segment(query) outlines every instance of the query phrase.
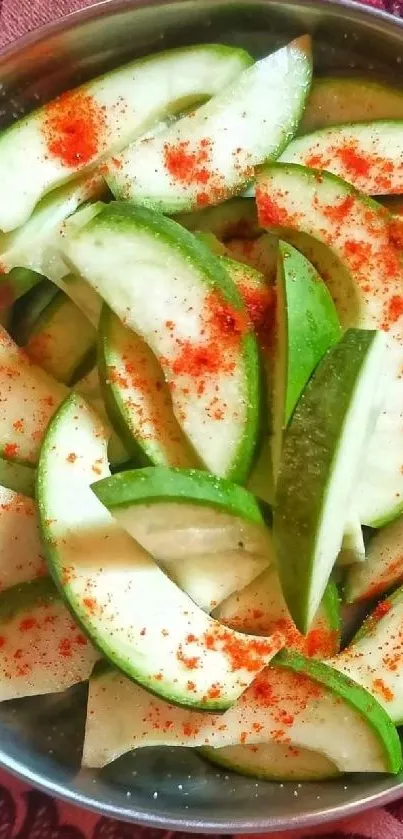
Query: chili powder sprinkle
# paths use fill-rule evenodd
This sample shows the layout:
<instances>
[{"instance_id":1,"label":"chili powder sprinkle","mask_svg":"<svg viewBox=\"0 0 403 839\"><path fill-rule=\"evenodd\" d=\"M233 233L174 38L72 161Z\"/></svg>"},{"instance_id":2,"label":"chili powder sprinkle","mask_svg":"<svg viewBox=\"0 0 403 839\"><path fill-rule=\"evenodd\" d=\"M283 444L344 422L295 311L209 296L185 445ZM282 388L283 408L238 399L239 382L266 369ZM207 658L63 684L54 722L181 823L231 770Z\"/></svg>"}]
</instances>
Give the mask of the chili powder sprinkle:
<instances>
[{"instance_id":1,"label":"chili powder sprinkle","mask_svg":"<svg viewBox=\"0 0 403 839\"><path fill-rule=\"evenodd\" d=\"M213 343L202 345L204 344L194 346L190 341L184 341L180 351L172 363L172 371L175 375L188 374L194 379L207 374L217 374L223 367L223 361L220 357L219 346Z\"/></svg>"},{"instance_id":2,"label":"chili powder sprinkle","mask_svg":"<svg viewBox=\"0 0 403 839\"><path fill-rule=\"evenodd\" d=\"M177 658L184 666L188 670L193 670L198 668L199 664L199 657L195 656L186 656L184 652L181 643L178 648L177 654Z\"/></svg>"},{"instance_id":3,"label":"chili powder sprinkle","mask_svg":"<svg viewBox=\"0 0 403 839\"><path fill-rule=\"evenodd\" d=\"M20 622L19 627L20 631L22 632L26 632L32 629L37 626L37 622L35 618L31 617L27 617Z\"/></svg>"},{"instance_id":4,"label":"chili powder sprinkle","mask_svg":"<svg viewBox=\"0 0 403 839\"><path fill-rule=\"evenodd\" d=\"M403 314L403 295L393 295L389 301L388 306L388 315L387 319L389 324L395 323Z\"/></svg>"},{"instance_id":5,"label":"chili powder sprinkle","mask_svg":"<svg viewBox=\"0 0 403 839\"><path fill-rule=\"evenodd\" d=\"M396 192L402 192L397 183L397 178L400 182L402 171L402 164L385 159L384 155L376 151L362 150L357 139L352 138L342 142L338 142L323 151L318 147L311 151L304 159L304 163L307 167L335 172L358 186L360 182L365 186L365 181L369 178L368 190L370 184L376 181L377 189L386 193L392 189Z\"/></svg>"},{"instance_id":6,"label":"chili powder sprinkle","mask_svg":"<svg viewBox=\"0 0 403 839\"><path fill-rule=\"evenodd\" d=\"M61 640L59 644L59 652L62 657L66 658L70 658L72 655L73 650L72 649L72 640L66 637Z\"/></svg>"},{"instance_id":7,"label":"chili powder sprinkle","mask_svg":"<svg viewBox=\"0 0 403 839\"><path fill-rule=\"evenodd\" d=\"M196 147L192 149L188 140L179 142L175 144L165 144L164 149L164 163L167 170L175 180L187 185L196 184L201 184L206 185L210 179L211 173L208 167L210 162L211 155L212 141L207 138L202 138Z\"/></svg>"},{"instance_id":8,"label":"chili powder sprinkle","mask_svg":"<svg viewBox=\"0 0 403 839\"><path fill-rule=\"evenodd\" d=\"M196 344L190 340L176 339L178 351L172 360L160 358L162 365L168 367L176 377L183 376L189 376L195 383L195 388L198 395L203 395L207 379L219 373L232 375L236 361L236 354L243 336L248 328L248 318L246 312L238 309L224 298L218 291L212 290L206 297L201 317L201 332L202 340Z\"/></svg>"},{"instance_id":9,"label":"chili powder sprinkle","mask_svg":"<svg viewBox=\"0 0 403 839\"><path fill-rule=\"evenodd\" d=\"M337 149L336 153L346 171L354 175L367 177L371 169L371 164L370 160L359 153L357 146L358 146L357 142L352 142L346 144Z\"/></svg>"},{"instance_id":10,"label":"chili powder sprinkle","mask_svg":"<svg viewBox=\"0 0 403 839\"><path fill-rule=\"evenodd\" d=\"M391 220L389 224L389 237L392 244L398 248L403 250L403 222L402 218L397 218L395 214Z\"/></svg>"},{"instance_id":11,"label":"chili powder sprinkle","mask_svg":"<svg viewBox=\"0 0 403 839\"><path fill-rule=\"evenodd\" d=\"M262 227L282 227L293 226L293 218L291 218L285 208L280 206L279 204L262 189L257 186L256 189L256 199L258 211L259 222Z\"/></svg>"},{"instance_id":12,"label":"chili powder sprinkle","mask_svg":"<svg viewBox=\"0 0 403 839\"><path fill-rule=\"evenodd\" d=\"M268 286L257 287L253 288L245 283L239 286L239 290L246 308L250 324L256 333L260 345L263 350L268 351L272 345L274 322L276 299L274 290Z\"/></svg>"},{"instance_id":13,"label":"chili powder sprinkle","mask_svg":"<svg viewBox=\"0 0 403 839\"><path fill-rule=\"evenodd\" d=\"M388 702L394 700L394 694L381 678L378 678L373 681L373 687L374 691L380 695L384 700Z\"/></svg>"},{"instance_id":14,"label":"chili powder sprinkle","mask_svg":"<svg viewBox=\"0 0 403 839\"><path fill-rule=\"evenodd\" d=\"M11 458L9 459L15 458L18 454L18 445L15 443L6 443L3 449L4 457L7 458Z\"/></svg>"},{"instance_id":15,"label":"chili powder sprinkle","mask_svg":"<svg viewBox=\"0 0 403 839\"><path fill-rule=\"evenodd\" d=\"M354 206L354 198L352 195L348 195L343 198L341 202L337 204L327 205L321 205L321 209L324 215L333 222L338 223L344 222L347 216L352 210Z\"/></svg>"},{"instance_id":16,"label":"chili powder sprinkle","mask_svg":"<svg viewBox=\"0 0 403 839\"><path fill-rule=\"evenodd\" d=\"M225 623L231 628L242 632L267 636L279 633L285 638L285 648L295 650L308 657L314 657L322 659L329 658L337 652L338 644L338 632L328 627L325 621L318 621L318 625L312 628L306 636L302 635L289 617L277 617L273 619L263 610L252 609L247 611L243 614L234 616Z\"/></svg>"},{"instance_id":17,"label":"chili powder sprinkle","mask_svg":"<svg viewBox=\"0 0 403 839\"><path fill-rule=\"evenodd\" d=\"M104 106L99 106L93 97L84 91L77 90L64 93L45 106L42 131L48 154L57 159L66 167L75 168L87 165L105 148L106 122L106 112Z\"/></svg>"},{"instance_id":18,"label":"chili powder sprinkle","mask_svg":"<svg viewBox=\"0 0 403 839\"><path fill-rule=\"evenodd\" d=\"M371 617L376 623L380 620L390 611L391 607L391 603L388 599L378 603L378 604L372 613Z\"/></svg>"},{"instance_id":19,"label":"chili powder sprinkle","mask_svg":"<svg viewBox=\"0 0 403 839\"><path fill-rule=\"evenodd\" d=\"M213 144L211 138L203 137L196 143L185 140L165 144L163 150L163 160L165 168L175 183L179 183L184 187L196 187L196 203L201 207L224 200L227 196L227 191L224 179L220 172L214 169L212 165L211 155ZM234 168L245 169L244 176L246 180L250 167L236 164ZM237 155L243 150L236 150ZM253 170L251 170L250 178L253 176Z\"/></svg>"},{"instance_id":20,"label":"chili powder sprinkle","mask_svg":"<svg viewBox=\"0 0 403 839\"><path fill-rule=\"evenodd\" d=\"M245 639L237 637L230 631L221 626L214 631L211 631L205 634L203 639L207 649L222 651L226 656L232 671L241 670L243 669L249 672L257 672L262 669L265 661L265 657L271 653L276 649L276 639L272 637L269 639L263 638L259 640L245 637ZM280 643L279 648L283 645Z\"/></svg>"}]
</instances>

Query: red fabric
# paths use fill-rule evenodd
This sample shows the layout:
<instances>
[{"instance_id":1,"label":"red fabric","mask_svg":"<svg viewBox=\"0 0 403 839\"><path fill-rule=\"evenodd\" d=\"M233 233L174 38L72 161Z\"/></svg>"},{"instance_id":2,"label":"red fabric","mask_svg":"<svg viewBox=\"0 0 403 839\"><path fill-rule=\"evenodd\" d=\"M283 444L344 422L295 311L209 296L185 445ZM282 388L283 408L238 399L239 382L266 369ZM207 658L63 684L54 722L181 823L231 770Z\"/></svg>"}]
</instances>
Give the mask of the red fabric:
<instances>
[{"instance_id":1,"label":"red fabric","mask_svg":"<svg viewBox=\"0 0 403 839\"><path fill-rule=\"evenodd\" d=\"M41 792L34 790L0 770L0 839L187 839L187 834L176 834L126 825L53 800ZM272 839L295 839L320 835L324 839L383 839L403 839L403 801L384 808L379 808L341 822L334 822L316 829L275 834ZM91 5L95 0L0 0L0 47L11 42L23 34L47 22L83 7ZM368 4L403 17L403 0L367 0Z\"/></svg>"},{"instance_id":2,"label":"red fabric","mask_svg":"<svg viewBox=\"0 0 403 839\"><path fill-rule=\"evenodd\" d=\"M29 31L66 14L92 4L95 0L4 0L0 1L1 10L0 17L1 24L0 29L0 46L7 44Z\"/></svg>"}]
</instances>

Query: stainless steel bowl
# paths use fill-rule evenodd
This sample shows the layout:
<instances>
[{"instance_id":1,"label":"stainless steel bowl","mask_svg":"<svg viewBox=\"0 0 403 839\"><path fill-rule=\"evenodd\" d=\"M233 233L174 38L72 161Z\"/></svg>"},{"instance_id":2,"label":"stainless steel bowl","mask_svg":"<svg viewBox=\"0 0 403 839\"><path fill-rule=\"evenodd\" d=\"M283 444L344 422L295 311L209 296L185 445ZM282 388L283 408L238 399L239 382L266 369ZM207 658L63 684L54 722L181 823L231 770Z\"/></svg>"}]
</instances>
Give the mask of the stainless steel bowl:
<instances>
[{"instance_id":1,"label":"stainless steel bowl","mask_svg":"<svg viewBox=\"0 0 403 839\"><path fill-rule=\"evenodd\" d=\"M287 784L256 782L217 770L186 749L142 750L123 758L99 773L79 769L85 717L86 687L81 685L65 694L0 704L0 764L47 792L119 819L170 829L224 833L259 832L304 826L349 815L363 808L390 801L403 794L403 778L353 776L323 783ZM258 56L306 30L314 35L316 70L356 69L399 80L403 55L403 24L380 12L347 2L340 4L310 0L246 0L237 3L226 0L180 0L174 3L139 0L111 0L70 16L19 41L0 55L0 125L5 124L65 89L131 57L181 44L220 41L244 46Z\"/></svg>"}]
</instances>

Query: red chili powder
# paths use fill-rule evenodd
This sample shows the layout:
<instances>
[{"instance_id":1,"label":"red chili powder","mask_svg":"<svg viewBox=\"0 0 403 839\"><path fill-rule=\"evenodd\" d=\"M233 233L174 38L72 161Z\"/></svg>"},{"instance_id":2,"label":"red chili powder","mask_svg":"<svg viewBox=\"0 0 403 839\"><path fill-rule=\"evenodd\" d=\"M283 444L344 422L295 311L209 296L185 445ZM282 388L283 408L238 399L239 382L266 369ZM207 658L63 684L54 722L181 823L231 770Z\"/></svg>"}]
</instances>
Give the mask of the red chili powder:
<instances>
[{"instance_id":1,"label":"red chili powder","mask_svg":"<svg viewBox=\"0 0 403 839\"><path fill-rule=\"evenodd\" d=\"M354 205L354 196L348 194L338 205L322 205L321 209L324 215L332 221L338 223L343 222L351 211Z\"/></svg>"},{"instance_id":2,"label":"red chili powder","mask_svg":"<svg viewBox=\"0 0 403 839\"><path fill-rule=\"evenodd\" d=\"M275 304L275 297L274 290L268 286L254 288L245 284L239 285L239 290L246 308L251 326L255 331L259 340L260 345L265 349L269 349L272 344Z\"/></svg>"},{"instance_id":3,"label":"red chili powder","mask_svg":"<svg viewBox=\"0 0 403 839\"><path fill-rule=\"evenodd\" d=\"M18 454L18 445L15 443L9 443L4 446L3 451L5 458L15 458Z\"/></svg>"},{"instance_id":4,"label":"red chili powder","mask_svg":"<svg viewBox=\"0 0 403 839\"><path fill-rule=\"evenodd\" d=\"M165 383L159 373L150 378L149 371L149 356L145 355L137 358L135 366L131 360L132 350L132 345L129 340L121 357L124 364L124 371L119 370L115 367L108 368L108 376L110 381L124 391L134 390L135 392L122 396L126 401L131 413L135 415L135 421L144 439L154 439L156 435L160 434L162 418L167 398L165 390ZM172 322L167 322L166 326L173 330L176 325ZM169 429L171 439L175 439L174 432ZM141 398L136 398L138 393Z\"/></svg>"},{"instance_id":5,"label":"red chili powder","mask_svg":"<svg viewBox=\"0 0 403 839\"><path fill-rule=\"evenodd\" d=\"M183 732L186 737L191 737L194 732L194 729L190 723L182 723L183 731Z\"/></svg>"},{"instance_id":6,"label":"red chili powder","mask_svg":"<svg viewBox=\"0 0 403 839\"><path fill-rule=\"evenodd\" d=\"M398 250L394 246L387 243L380 248L378 252L378 258L384 267L385 279L386 282L391 279L396 279L401 277L401 256Z\"/></svg>"},{"instance_id":7,"label":"red chili powder","mask_svg":"<svg viewBox=\"0 0 403 839\"><path fill-rule=\"evenodd\" d=\"M41 400L42 403L49 407L54 407L55 403L55 401L53 397L51 396L46 396L48 397L43 397Z\"/></svg>"},{"instance_id":8,"label":"red chili powder","mask_svg":"<svg viewBox=\"0 0 403 839\"><path fill-rule=\"evenodd\" d=\"M283 227L292 226L292 219L287 212L284 207L281 206L261 188L256 187L256 199L259 222L263 227Z\"/></svg>"},{"instance_id":9,"label":"red chili powder","mask_svg":"<svg viewBox=\"0 0 403 839\"><path fill-rule=\"evenodd\" d=\"M389 236L391 243L399 249L403 249L403 219L394 217L391 220L389 224ZM403 208L399 211L403 214Z\"/></svg>"},{"instance_id":10,"label":"red chili powder","mask_svg":"<svg viewBox=\"0 0 403 839\"><path fill-rule=\"evenodd\" d=\"M204 635L204 639L207 649L214 650L221 650L227 657L232 671L244 669L250 672L258 672L262 667L264 663L264 658L273 651L273 646L272 639L252 640L252 638L241 638L237 637L231 632L220 625L215 631L210 631Z\"/></svg>"},{"instance_id":11,"label":"red chili powder","mask_svg":"<svg viewBox=\"0 0 403 839\"><path fill-rule=\"evenodd\" d=\"M60 642L58 647L60 655L66 658L70 658L72 655L72 643L71 639L67 638L63 638Z\"/></svg>"},{"instance_id":12,"label":"red chili powder","mask_svg":"<svg viewBox=\"0 0 403 839\"><path fill-rule=\"evenodd\" d=\"M252 729L258 733L262 731L264 727L261 723L254 722L253 724L252 722Z\"/></svg>"},{"instance_id":13,"label":"red chili powder","mask_svg":"<svg viewBox=\"0 0 403 839\"><path fill-rule=\"evenodd\" d=\"M194 346L190 341L184 341L180 352L171 365L172 372L176 375L190 375L193 379L208 374L217 374L223 367L223 360L220 355L220 347L214 342L204 345L198 345Z\"/></svg>"},{"instance_id":14,"label":"red chili powder","mask_svg":"<svg viewBox=\"0 0 403 839\"><path fill-rule=\"evenodd\" d=\"M335 145L329 149L327 154L317 151L311 153L305 159L305 165L310 167L331 170L339 160L347 179L352 178L365 178L371 175L371 180L376 177L379 190L388 192L392 184L392 176L396 168L392 162L375 153L362 155L358 141L353 139L341 146Z\"/></svg>"},{"instance_id":15,"label":"red chili powder","mask_svg":"<svg viewBox=\"0 0 403 839\"><path fill-rule=\"evenodd\" d=\"M199 207L204 207L209 205L210 201L210 197L208 193L204 191L200 191L202 192L198 192L196 198L196 202Z\"/></svg>"},{"instance_id":16,"label":"red chili powder","mask_svg":"<svg viewBox=\"0 0 403 839\"><path fill-rule=\"evenodd\" d=\"M401 642L399 643L397 650L399 650L393 654L389 655L385 655L382 659L384 666L391 672L395 672L401 669L402 661L402 654L403 650Z\"/></svg>"},{"instance_id":17,"label":"red chili powder","mask_svg":"<svg viewBox=\"0 0 403 839\"><path fill-rule=\"evenodd\" d=\"M84 635L80 634L78 634L74 639L77 645L78 644L80 646L85 646L88 644L88 640L87 639Z\"/></svg>"},{"instance_id":18,"label":"red chili powder","mask_svg":"<svg viewBox=\"0 0 403 839\"><path fill-rule=\"evenodd\" d=\"M368 263L372 254L372 244L368 242L347 239L344 244L344 251L349 260L352 269L357 272L362 271Z\"/></svg>"},{"instance_id":19,"label":"red chili powder","mask_svg":"<svg viewBox=\"0 0 403 839\"><path fill-rule=\"evenodd\" d=\"M312 152L306 157L304 162L305 166L309 168L326 169L330 163L330 159L319 152Z\"/></svg>"},{"instance_id":20,"label":"red chili powder","mask_svg":"<svg viewBox=\"0 0 403 839\"><path fill-rule=\"evenodd\" d=\"M19 627L19 628L21 632L25 632L30 630L37 626L37 622L35 618L31 617L31 618L27 617L20 622Z\"/></svg>"},{"instance_id":21,"label":"red chili powder","mask_svg":"<svg viewBox=\"0 0 403 839\"><path fill-rule=\"evenodd\" d=\"M388 161L381 157L377 157L370 165L377 168L377 184L380 191L382 190L386 193L392 189L392 178L395 172L395 167L392 161Z\"/></svg>"},{"instance_id":22,"label":"red chili powder","mask_svg":"<svg viewBox=\"0 0 403 839\"><path fill-rule=\"evenodd\" d=\"M175 180L184 184L205 185L209 182L212 174L208 167L211 156L212 140L203 137L195 147L191 147L189 140L179 142L176 144L165 144L164 149L164 163L166 168Z\"/></svg>"},{"instance_id":23,"label":"red chili powder","mask_svg":"<svg viewBox=\"0 0 403 839\"><path fill-rule=\"evenodd\" d=\"M391 604L389 600L384 600L377 605L371 615L371 619L377 622L383 618L391 609Z\"/></svg>"},{"instance_id":24,"label":"red chili powder","mask_svg":"<svg viewBox=\"0 0 403 839\"><path fill-rule=\"evenodd\" d=\"M222 692L220 686L218 685L212 685L209 689L207 695L208 699L216 699L220 697Z\"/></svg>"},{"instance_id":25,"label":"red chili powder","mask_svg":"<svg viewBox=\"0 0 403 839\"><path fill-rule=\"evenodd\" d=\"M260 703L264 704L268 707L276 704L277 699L273 685L268 679L266 670L261 672L252 683L251 690L255 699Z\"/></svg>"},{"instance_id":26,"label":"red chili powder","mask_svg":"<svg viewBox=\"0 0 403 839\"><path fill-rule=\"evenodd\" d=\"M251 697L263 707L271 708L271 714L277 725L281 726L280 732L285 735L284 726L289 727L297 716L302 713L323 694L323 687L305 674L286 670L267 667L257 677L249 690L249 702ZM290 701L292 709L292 714L285 709Z\"/></svg>"},{"instance_id":27,"label":"red chili powder","mask_svg":"<svg viewBox=\"0 0 403 839\"><path fill-rule=\"evenodd\" d=\"M335 150L335 156L339 158L347 173L353 175L365 177L368 176L371 170L371 161L358 152L358 144L355 140Z\"/></svg>"},{"instance_id":28,"label":"red chili powder","mask_svg":"<svg viewBox=\"0 0 403 839\"><path fill-rule=\"evenodd\" d=\"M71 168L76 168L89 164L105 146L106 120L105 108L98 105L93 97L85 92L78 90L64 93L48 104L45 108L42 130L48 153L59 160L64 165Z\"/></svg>"},{"instance_id":29,"label":"red chili powder","mask_svg":"<svg viewBox=\"0 0 403 839\"><path fill-rule=\"evenodd\" d=\"M197 669L199 665L199 657L195 656L189 657L184 654L182 644L179 644L178 650L176 656L178 660L184 665L186 669L191 670Z\"/></svg>"},{"instance_id":30,"label":"red chili powder","mask_svg":"<svg viewBox=\"0 0 403 839\"><path fill-rule=\"evenodd\" d=\"M110 366L108 369L108 378L111 383L116 385L124 389L129 389L129 383L127 378L123 376L121 372L117 370L116 366Z\"/></svg>"},{"instance_id":31,"label":"red chili powder","mask_svg":"<svg viewBox=\"0 0 403 839\"><path fill-rule=\"evenodd\" d=\"M18 379L21 375L21 371L11 366L4 365L0 365L0 372L2 376L12 380ZM26 361L25 356L22 360L22 364ZM0 340L4 340L4 336L2 335Z\"/></svg>"},{"instance_id":32,"label":"red chili powder","mask_svg":"<svg viewBox=\"0 0 403 839\"><path fill-rule=\"evenodd\" d=\"M392 701L394 698L394 694L381 678L378 678L373 681L373 685L374 691L380 695L387 701Z\"/></svg>"},{"instance_id":33,"label":"red chili powder","mask_svg":"<svg viewBox=\"0 0 403 839\"><path fill-rule=\"evenodd\" d=\"M236 615L224 623L229 627L242 632L267 636L276 633L281 634L285 640L285 647L299 652L308 657L327 658L335 654L338 648L338 632L330 629L324 622L309 631L306 636L302 635L296 627L291 618L287 617L280 617L273 619L264 611L260 609L251 609L240 615Z\"/></svg>"},{"instance_id":34,"label":"red chili powder","mask_svg":"<svg viewBox=\"0 0 403 839\"><path fill-rule=\"evenodd\" d=\"M269 320L269 315L271 321L273 314L273 302L274 298L272 289L268 286L256 287L252 287L245 282L244 284L239 285L239 290L247 310L248 316L251 324L256 330L260 330Z\"/></svg>"},{"instance_id":35,"label":"red chili powder","mask_svg":"<svg viewBox=\"0 0 403 839\"><path fill-rule=\"evenodd\" d=\"M234 368L235 361L233 352L238 346L242 336L248 327L246 314L236 309L232 304L225 300L218 291L213 290L207 295L202 316L202 331L204 339L202 343L195 344L189 340L177 341L179 351L176 357L170 364L166 359L161 359L162 364L170 366L172 371L176 376L187 375L194 379L198 380L198 392L201 396L204 391L204 378L221 372L231 374Z\"/></svg>"},{"instance_id":36,"label":"red chili powder","mask_svg":"<svg viewBox=\"0 0 403 839\"><path fill-rule=\"evenodd\" d=\"M277 717L277 721L284 725L289 726L293 725L295 719L293 715L283 709L279 708L276 715Z\"/></svg>"},{"instance_id":37,"label":"red chili powder","mask_svg":"<svg viewBox=\"0 0 403 839\"><path fill-rule=\"evenodd\" d=\"M400 582L403 577L403 553L397 557L397 558L390 562L378 580L371 585L364 593L359 600L364 600L378 596L388 589L392 584Z\"/></svg>"},{"instance_id":38,"label":"red chili powder","mask_svg":"<svg viewBox=\"0 0 403 839\"><path fill-rule=\"evenodd\" d=\"M403 295L393 295L388 304L388 314L387 319L389 324L395 323L403 314Z\"/></svg>"},{"instance_id":39,"label":"red chili powder","mask_svg":"<svg viewBox=\"0 0 403 839\"><path fill-rule=\"evenodd\" d=\"M208 293L205 303L205 311L204 318L213 336L220 340L237 344L242 336L248 328L247 318L244 312L237 310L233 304L225 300L220 292L214 290Z\"/></svg>"},{"instance_id":40,"label":"red chili powder","mask_svg":"<svg viewBox=\"0 0 403 839\"><path fill-rule=\"evenodd\" d=\"M338 633L337 632L326 627L311 629L307 636L304 639L304 644L301 645L301 652L308 657L328 658L337 652Z\"/></svg>"},{"instance_id":41,"label":"red chili powder","mask_svg":"<svg viewBox=\"0 0 403 839\"><path fill-rule=\"evenodd\" d=\"M93 613L94 615L96 610L97 604L96 600L93 598L83 598L83 603L89 613L93 615Z\"/></svg>"},{"instance_id":42,"label":"red chili powder","mask_svg":"<svg viewBox=\"0 0 403 839\"><path fill-rule=\"evenodd\" d=\"M142 374L141 367L143 366L147 368L148 359L145 357L138 359L134 365L130 358L131 349L129 345L128 355L123 357L125 372L127 375L127 382L126 386L130 386L144 392L151 391L148 375L147 376L148 371L146 369L146 375Z\"/></svg>"},{"instance_id":43,"label":"red chili powder","mask_svg":"<svg viewBox=\"0 0 403 839\"><path fill-rule=\"evenodd\" d=\"M271 733L271 737L274 741L283 745L284 744L288 744L290 741L290 737L286 736L286 732L282 729L272 729Z\"/></svg>"}]
</instances>

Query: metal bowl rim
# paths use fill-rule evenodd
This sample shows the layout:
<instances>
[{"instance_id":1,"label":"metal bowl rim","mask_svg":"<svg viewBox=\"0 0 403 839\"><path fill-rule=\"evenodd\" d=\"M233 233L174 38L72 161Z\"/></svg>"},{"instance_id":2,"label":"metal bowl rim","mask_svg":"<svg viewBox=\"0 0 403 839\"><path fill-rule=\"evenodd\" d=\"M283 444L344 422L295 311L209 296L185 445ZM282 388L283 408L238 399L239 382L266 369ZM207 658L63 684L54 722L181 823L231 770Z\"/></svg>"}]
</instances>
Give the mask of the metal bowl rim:
<instances>
[{"instance_id":1,"label":"metal bowl rim","mask_svg":"<svg viewBox=\"0 0 403 839\"><path fill-rule=\"evenodd\" d=\"M174 2L181 3L187 0L102 0L98 2L94 1L89 6L69 13L55 20L39 26L9 44L4 45L0 50L0 61L17 56L21 51L38 43L48 38L73 28L75 24L102 17L105 12L120 13L130 8L165 5ZM392 31L403 30L403 19L395 17L387 12L368 5L358 0L281 0L283 6L294 5L313 7L320 9L325 5L331 10L338 12L342 9L350 10L358 20L372 18L378 21L382 21L386 28ZM271 5L272 0L264 0L266 4Z\"/></svg>"}]
</instances>

